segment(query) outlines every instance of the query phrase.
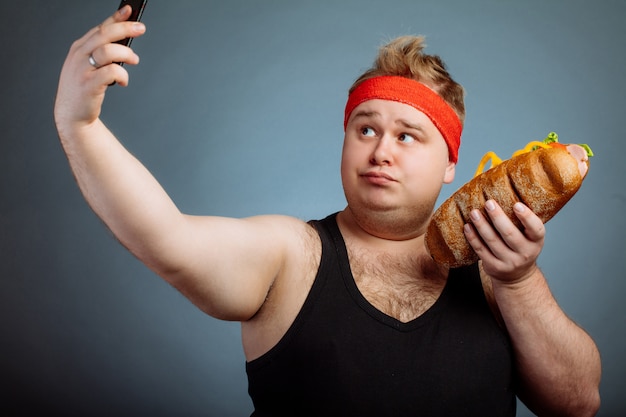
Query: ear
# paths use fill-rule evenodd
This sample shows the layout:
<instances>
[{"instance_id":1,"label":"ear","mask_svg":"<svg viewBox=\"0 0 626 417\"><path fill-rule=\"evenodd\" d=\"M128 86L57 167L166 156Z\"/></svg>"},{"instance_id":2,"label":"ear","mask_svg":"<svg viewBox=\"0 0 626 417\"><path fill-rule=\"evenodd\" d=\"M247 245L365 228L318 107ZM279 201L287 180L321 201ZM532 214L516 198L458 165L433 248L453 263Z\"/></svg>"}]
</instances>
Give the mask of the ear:
<instances>
[{"instance_id":1,"label":"ear","mask_svg":"<svg viewBox=\"0 0 626 417\"><path fill-rule=\"evenodd\" d=\"M456 163L452 162L453 161L448 161L448 164L445 172L443 181L445 184L449 184L454 180Z\"/></svg>"}]
</instances>

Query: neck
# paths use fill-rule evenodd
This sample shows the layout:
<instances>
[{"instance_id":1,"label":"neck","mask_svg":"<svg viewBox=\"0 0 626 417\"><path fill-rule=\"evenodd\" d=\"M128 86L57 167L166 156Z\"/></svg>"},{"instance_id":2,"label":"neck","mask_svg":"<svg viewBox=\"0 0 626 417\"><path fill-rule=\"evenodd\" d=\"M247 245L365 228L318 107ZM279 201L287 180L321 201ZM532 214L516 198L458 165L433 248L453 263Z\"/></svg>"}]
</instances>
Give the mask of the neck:
<instances>
[{"instance_id":1,"label":"neck","mask_svg":"<svg viewBox=\"0 0 626 417\"><path fill-rule=\"evenodd\" d=\"M389 230L379 231L375 229L374 231L357 220L348 206L344 211L340 212L337 217L337 222L348 249L353 251L358 250L363 253L367 253L369 257L390 254L394 260L402 259L406 262L410 260L413 265L419 265L417 273L420 276L447 276L447 269L436 264L427 252L424 243L424 233L419 231L426 228L423 226L412 233L405 233L399 234Z\"/></svg>"},{"instance_id":2,"label":"neck","mask_svg":"<svg viewBox=\"0 0 626 417\"><path fill-rule=\"evenodd\" d=\"M364 212L363 210L355 211L349 206L338 215L338 220L344 227L347 232L366 241L413 242L418 241L423 245L423 236L430 217L424 218L420 218L414 214L407 215L402 213L388 212Z\"/></svg>"}]
</instances>

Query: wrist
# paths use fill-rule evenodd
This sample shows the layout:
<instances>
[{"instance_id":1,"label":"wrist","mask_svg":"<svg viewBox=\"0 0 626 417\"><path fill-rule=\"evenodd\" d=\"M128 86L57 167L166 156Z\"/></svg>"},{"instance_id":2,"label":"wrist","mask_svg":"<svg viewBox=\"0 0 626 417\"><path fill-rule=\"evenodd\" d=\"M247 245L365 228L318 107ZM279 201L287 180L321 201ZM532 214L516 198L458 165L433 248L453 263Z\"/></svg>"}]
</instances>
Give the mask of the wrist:
<instances>
[{"instance_id":1,"label":"wrist","mask_svg":"<svg viewBox=\"0 0 626 417\"><path fill-rule=\"evenodd\" d=\"M521 291L525 288L535 286L540 281L545 281L539 268L535 263L531 267L518 275L512 276L510 274L502 277L491 275L490 276L494 289L499 288L517 291Z\"/></svg>"},{"instance_id":2,"label":"wrist","mask_svg":"<svg viewBox=\"0 0 626 417\"><path fill-rule=\"evenodd\" d=\"M97 119L89 123L80 121L68 120L56 120L56 126L60 141L64 148L70 146L78 141L81 141L98 135L100 128L104 126L100 119Z\"/></svg>"}]
</instances>

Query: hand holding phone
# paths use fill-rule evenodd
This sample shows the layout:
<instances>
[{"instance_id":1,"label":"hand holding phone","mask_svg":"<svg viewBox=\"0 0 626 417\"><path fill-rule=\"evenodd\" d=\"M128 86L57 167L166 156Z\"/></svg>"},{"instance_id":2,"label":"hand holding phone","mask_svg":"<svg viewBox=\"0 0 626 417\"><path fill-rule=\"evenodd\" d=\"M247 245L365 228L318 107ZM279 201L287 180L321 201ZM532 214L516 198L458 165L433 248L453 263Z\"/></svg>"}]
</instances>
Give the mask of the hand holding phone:
<instances>
[{"instance_id":1,"label":"hand holding phone","mask_svg":"<svg viewBox=\"0 0 626 417\"><path fill-rule=\"evenodd\" d=\"M141 18L145 7L147 3L147 0L121 0L118 10L122 8L127 5L131 5L131 14L127 21L134 21L138 22ZM132 42L133 38L126 38L115 42L125 46L129 46ZM118 65L122 66L125 64L122 62L117 62ZM115 83L114 81L110 86L114 85Z\"/></svg>"},{"instance_id":2,"label":"hand holding phone","mask_svg":"<svg viewBox=\"0 0 626 417\"><path fill-rule=\"evenodd\" d=\"M127 5L130 5L132 10L128 21L140 21L145 7L147 3L147 0L122 0L118 8L118 10L122 8ZM116 42L116 43L127 46L130 46L133 38L126 38L121 40Z\"/></svg>"}]
</instances>

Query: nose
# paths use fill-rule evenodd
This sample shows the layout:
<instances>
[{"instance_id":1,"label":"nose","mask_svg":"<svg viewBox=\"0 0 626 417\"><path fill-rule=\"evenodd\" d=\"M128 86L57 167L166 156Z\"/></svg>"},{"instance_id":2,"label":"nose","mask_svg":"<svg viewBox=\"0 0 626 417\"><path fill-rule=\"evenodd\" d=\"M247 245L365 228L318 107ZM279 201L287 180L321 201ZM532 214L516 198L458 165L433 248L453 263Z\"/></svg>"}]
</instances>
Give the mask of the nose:
<instances>
[{"instance_id":1,"label":"nose","mask_svg":"<svg viewBox=\"0 0 626 417\"><path fill-rule=\"evenodd\" d=\"M392 151L393 139L387 135L383 135L379 140L373 150L370 161L374 165L389 165L392 163L393 149Z\"/></svg>"}]
</instances>

